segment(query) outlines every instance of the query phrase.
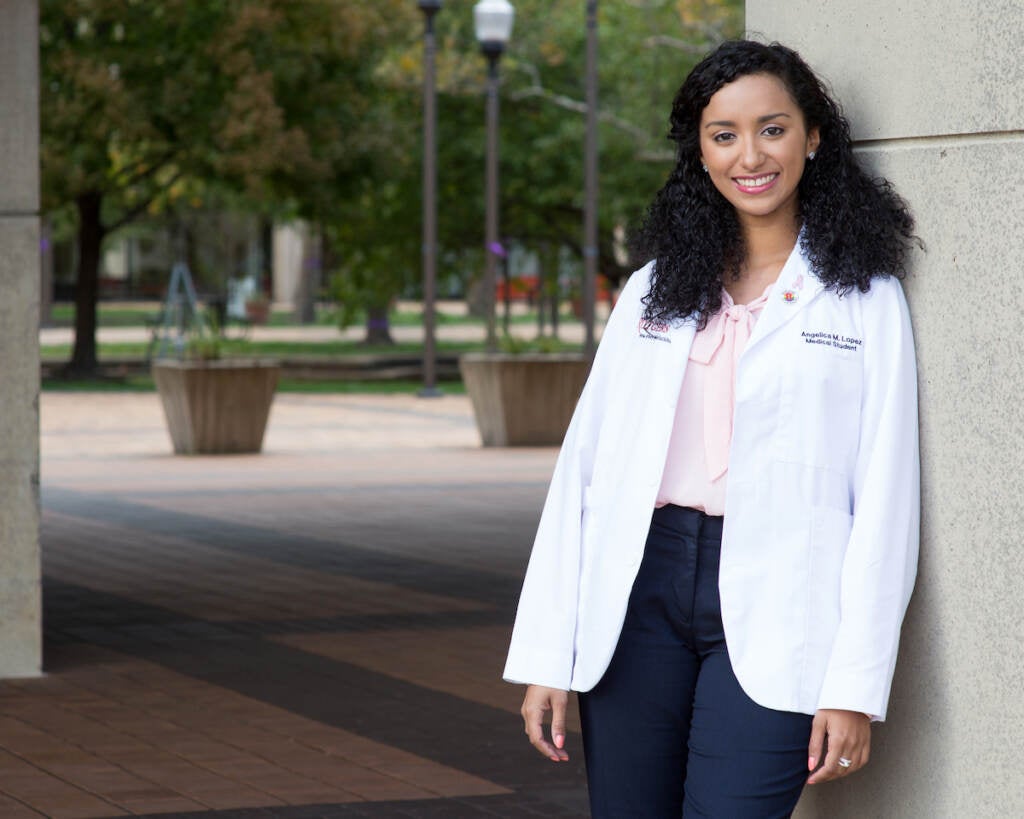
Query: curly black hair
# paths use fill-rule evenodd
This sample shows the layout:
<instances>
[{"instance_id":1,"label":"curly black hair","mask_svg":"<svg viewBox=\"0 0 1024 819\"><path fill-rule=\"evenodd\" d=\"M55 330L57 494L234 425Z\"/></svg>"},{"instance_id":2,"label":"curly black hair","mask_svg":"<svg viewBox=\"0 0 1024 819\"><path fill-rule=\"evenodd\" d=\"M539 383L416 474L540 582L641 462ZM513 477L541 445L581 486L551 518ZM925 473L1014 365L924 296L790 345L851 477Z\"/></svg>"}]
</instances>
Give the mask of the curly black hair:
<instances>
[{"instance_id":1,"label":"curly black hair","mask_svg":"<svg viewBox=\"0 0 1024 819\"><path fill-rule=\"evenodd\" d=\"M802 224L801 245L813 270L828 288L844 294L855 288L867 293L872 277L904 276L909 245L914 241L914 221L907 206L886 180L871 178L859 165L853 154L848 122L820 79L796 52L780 44L739 40L724 42L692 69L674 98L668 137L677 144L677 165L655 197L632 244L637 258L656 260L649 293L645 298L645 319L662 321L695 316L700 328L722 307L722 284L727 276L737 277L745 257L744 239L735 211L702 170L699 132L700 116L714 94L725 85L749 74L768 74L781 80L803 113L806 129L819 128L820 142L814 160L808 161L798 187L798 219Z\"/></svg>"}]
</instances>

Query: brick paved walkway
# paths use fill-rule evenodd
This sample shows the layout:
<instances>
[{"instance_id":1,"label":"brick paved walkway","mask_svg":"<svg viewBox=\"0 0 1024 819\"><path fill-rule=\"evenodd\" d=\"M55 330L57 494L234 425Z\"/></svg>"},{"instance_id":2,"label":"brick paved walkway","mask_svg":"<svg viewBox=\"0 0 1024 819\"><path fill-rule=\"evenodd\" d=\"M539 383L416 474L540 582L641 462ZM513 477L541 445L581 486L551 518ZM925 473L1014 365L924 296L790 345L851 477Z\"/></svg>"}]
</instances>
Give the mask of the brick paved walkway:
<instances>
[{"instance_id":1,"label":"brick paved walkway","mask_svg":"<svg viewBox=\"0 0 1024 819\"><path fill-rule=\"evenodd\" d=\"M551 450L489 451L481 450L465 398L278 396L263 456L173 458L155 395L45 395L41 401L46 677L0 683L0 817L108 817L130 815L212 817L581 817L586 815L581 757L574 717L570 765L547 764L525 743L517 714L521 691L499 680L519 583L555 453Z\"/></svg>"}]
</instances>

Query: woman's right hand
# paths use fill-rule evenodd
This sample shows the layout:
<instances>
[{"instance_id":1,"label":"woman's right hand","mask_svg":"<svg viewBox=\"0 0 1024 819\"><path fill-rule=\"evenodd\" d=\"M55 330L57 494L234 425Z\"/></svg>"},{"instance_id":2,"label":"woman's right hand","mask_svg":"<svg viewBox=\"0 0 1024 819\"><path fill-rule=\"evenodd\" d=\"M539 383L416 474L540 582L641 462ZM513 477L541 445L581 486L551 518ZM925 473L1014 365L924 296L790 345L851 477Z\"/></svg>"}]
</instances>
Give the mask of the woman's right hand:
<instances>
[{"instance_id":1,"label":"woman's right hand","mask_svg":"<svg viewBox=\"0 0 1024 819\"><path fill-rule=\"evenodd\" d=\"M568 691L536 685L528 685L521 710L525 725L525 731L534 747L542 754L554 762L568 761L569 757L564 748L566 731L565 727L566 711L568 700ZM545 737L543 727L545 714L551 711L551 743Z\"/></svg>"}]
</instances>

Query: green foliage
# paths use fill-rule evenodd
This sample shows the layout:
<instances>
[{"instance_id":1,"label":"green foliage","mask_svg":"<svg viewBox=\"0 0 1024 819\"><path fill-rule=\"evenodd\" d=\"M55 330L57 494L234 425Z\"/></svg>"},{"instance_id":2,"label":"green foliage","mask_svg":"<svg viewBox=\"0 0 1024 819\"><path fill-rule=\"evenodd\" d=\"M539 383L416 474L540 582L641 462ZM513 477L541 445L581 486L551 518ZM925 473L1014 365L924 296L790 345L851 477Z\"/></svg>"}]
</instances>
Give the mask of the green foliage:
<instances>
[{"instance_id":1,"label":"green foliage","mask_svg":"<svg viewBox=\"0 0 1024 819\"><path fill-rule=\"evenodd\" d=\"M196 202L207 185L244 193L253 206L298 199L300 211L315 212L329 206L388 143L387 129L379 127L379 106L371 104L373 53L413 22L417 13L400 0L377 0L369 4L338 3L327 0L165 0L157 4L128 0L42 0L40 18L42 149L44 208L57 208L87 191L107 195L108 216L113 220L142 205L154 210L173 202Z\"/></svg>"},{"instance_id":2,"label":"green foliage","mask_svg":"<svg viewBox=\"0 0 1024 819\"><path fill-rule=\"evenodd\" d=\"M505 334L499 338L498 344L499 352L507 354L517 355L525 353L530 350L530 341L513 335Z\"/></svg>"},{"instance_id":3,"label":"green foliage","mask_svg":"<svg viewBox=\"0 0 1024 819\"><path fill-rule=\"evenodd\" d=\"M242 352L251 356L288 357L327 357L351 355L398 355L409 354L422 357L423 345L416 342L401 342L385 345L368 345L357 341L342 339L325 342L297 341L246 341L226 339L222 341L221 347L223 355L227 356ZM101 359L128 358L144 358L148 345L144 342L116 342L100 344ZM473 341L450 341L440 340L437 345L438 353L455 354L484 351L484 343ZM41 357L44 361L53 362L66 359L70 353L70 346L57 344L41 348ZM561 343L565 350L580 350L580 344Z\"/></svg>"},{"instance_id":4,"label":"green foliage","mask_svg":"<svg viewBox=\"0 0 1024 819\"><path fill-rule=\"evenodd\" d=\"M185 357L192 360L209 361L221 359L223 342L222 329L214 311L206 309L201 311L190 326L185 351Z\"/></svg>"},{"instance_id":5,"label":"green foliage","mask_svg":"<svg viewBox=\"0 0 1024 819\"><path fill-rule=\"evenodd\" d=\"M408 194L398 182L369 175L360 182L353 198L340 207L344 217L325 226L332 247L339 248L338 264L331 274L329 290L332 298L338 306L337 319L342 328L350 326L369 312L385 312L396 296L419 271L420 237L417 231L419 199Z\"/></svg>"},{"instance_id":6,"label":"green foliage","mask_svg":"<svg viewBox=\"0 0 1024 819\"><path fill-rule=\"evenodd\" d=\"M600 271L616 279L633 263L623 257L615 237L637 222L674 159L665 136L672 96L688 70L711 45L742 30L742 3L737 0L647 0L600 4ZM575 0L517 0L515 30L501 64L501 233L529 247L568 246L580 255L582 224L585 41L584 4ZM390 130L396 151L388 153L388 161L370 166L359 184L360 194L343 202L334 222L341 271L349 283L348 298L365 286L367 299L381 300L383 293L417 281L420 269L421 110L422 52L418 38L407 37L381 52L374 72L376 84L371 103L382 118L403 117L408 127ZM472 0L451 0L437 16L438 146L440 275L480 273L483 232L485 137L484 104L486 62L479 53L472 29Z\"/></svg>"},{"instance_id":7,"label":"green foliage","mask_svg":"<svg viewBox=\"0 0 1024 819\"><path fill-rule=\"evenodd\" d=\"M367 94L376 87L372 73L378 51L409 27L418 14L412 4L396 0L359 4L328 0L164 0L40 0L40 84L42 189L45 210L77 211L79 259L74 368L85 373L95 368L95 305L102 238L144 214L198 207L214 193L260 212L321 218L349 195L352 182L390 150L388 129Z\"/></svg>"},{"instance_id":8,"label":"green foliage","mask_svg":"<svg viewBox=\"0 0 1024 819\"><path fill-rule=\"evenodd\" d=\"M421 268L422 70L422 17L412 0L357 2L323 0L40 0L43 207L52 212L89 199L102 203L99 238L144 213L189 209L215 199L271 215L302 216L322 226L331 250L334 295L342 301L342 320L385 308L394 296L418 282ZM672 162L664 136L672 93L699 55L718 40L740 33L742 0L632 0L600 3L600 271L616 279L629 265L614 237L638 218ZM502 64L501 126L502 234L530 247L571 247L579 254L582 215L584 111L584 4L578 0L516 0L516 28ZM438 39L439 212L440 276L473 276L482 269L485 63L472 31L472 0L449 0L435 19ZM79 330L92 332L94 326L80 317Z\"/></svg>"},{"instance_id":9,"label":"green foliage","mask_svg":"<svg viewBox=\"0 0 1024 819\"><path fill-rule=\"evenodd\" d=\"M530 353L545 353L578 352L580 346L567 344L552 336L539 336L533 339L528 339L509 334L505 334L499 338L498 343L499 351L507 354L518 355Z\"/></svg>"}]
</instances>

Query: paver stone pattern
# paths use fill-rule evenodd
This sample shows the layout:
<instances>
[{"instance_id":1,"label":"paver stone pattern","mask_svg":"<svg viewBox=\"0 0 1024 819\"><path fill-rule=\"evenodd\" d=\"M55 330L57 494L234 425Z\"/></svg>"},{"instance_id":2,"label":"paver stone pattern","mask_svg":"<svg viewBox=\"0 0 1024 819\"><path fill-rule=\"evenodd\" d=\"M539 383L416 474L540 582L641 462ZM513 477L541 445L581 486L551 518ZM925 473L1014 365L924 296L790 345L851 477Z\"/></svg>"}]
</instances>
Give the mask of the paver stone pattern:
<instances>
[{"instance_id":1,"label":"paver stone pattern","mask_svg":"<svg viewBox=\"0 0 1024 819\"><path fill-rule=\"evenodd\" d=\"M0 818L167 816L209 819L348 817L585 817L587 813L577 717L572 714L569 765L549 765L527 745L518 715L522 690L499 681L518 589L556 451L548 449L494 451L481 449L467 399L460 397L278 395L262 456L174 457L155 395L44 393L41 404L45 653L44 678L0 681Z\"/></svg>"}]
</instances>

